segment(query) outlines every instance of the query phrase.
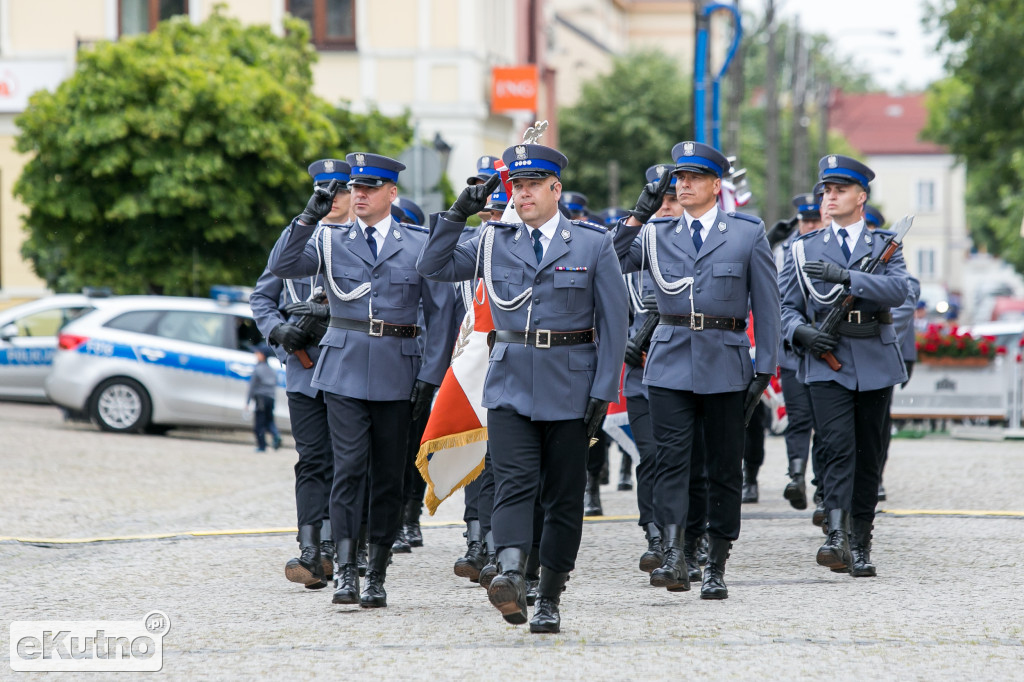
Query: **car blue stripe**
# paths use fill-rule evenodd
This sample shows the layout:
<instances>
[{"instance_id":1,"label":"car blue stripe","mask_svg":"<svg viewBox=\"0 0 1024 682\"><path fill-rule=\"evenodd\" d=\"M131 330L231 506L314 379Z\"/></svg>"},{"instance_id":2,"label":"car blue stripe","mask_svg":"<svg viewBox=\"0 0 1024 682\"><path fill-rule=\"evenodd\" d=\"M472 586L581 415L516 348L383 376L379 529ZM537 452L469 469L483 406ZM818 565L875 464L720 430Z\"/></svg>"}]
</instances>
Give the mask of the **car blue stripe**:
<instances>
[{"instance_id":1,"label":"car blue stripe","mask_svg":"<svg viewBox=\"0 0 1024 682\"><path fill-rule=\"evenodd\" d=\"M216 376L224 376L231 379L248 382L251 375L245 376L229 369L229 363L224 360L198 355L178 352L157 348L151 345L135 346L91 339L76 349L78 354L116 358L129 359L158 366ZM278 370L278 386L286 387L286 373L283 368ZM251 364L255 367L255 361Z\"/></svg>"},{"instance_id":2,"label":"car blue stripe","mask_svg":"<svg viewBox=\"0 0 1024 682\"><path fill-rule=\"evenodd\" d=\"M46 366L52 364L53 355L56 351L52 348L11 348L0 350L0 366Z\"/></svg>"}]
</instances>

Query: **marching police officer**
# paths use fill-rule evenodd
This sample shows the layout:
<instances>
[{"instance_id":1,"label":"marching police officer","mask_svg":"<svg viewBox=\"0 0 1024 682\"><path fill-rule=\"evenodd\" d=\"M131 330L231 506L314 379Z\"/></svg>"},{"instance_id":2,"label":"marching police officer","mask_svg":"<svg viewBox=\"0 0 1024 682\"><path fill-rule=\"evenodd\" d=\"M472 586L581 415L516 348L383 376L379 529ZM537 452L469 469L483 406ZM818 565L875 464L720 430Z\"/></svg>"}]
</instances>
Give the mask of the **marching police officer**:
<instances>
[{"instance_id":1,"label":"marching police officer","mask_svg":"<svg viewBox=\"0 0 1024 682\"><path fill-rule=\"evenodd\" d=\"M885 418L894 385L907 379L890 308L903 304L908 295L908 275L900 249L889 262L872 273L863 272L861 266L884 251L887 232L867 230L861 213L875 173L865 165L846 156L830 155L820 160L819 169L825 191L823 201L832 222L823 229L804 236L792 244L793 256L785 268L782 307L785 338L802 356L796 377L808 385L813 406L816 435L822 439L825 458L823 490L828 526L827 540L817 551L816 562L835 571L849 571L855 576L874 576L875 568L870 559L871 532L876 505ZM815 326L828 314L835 300L849 292L856 296L856 305L833 336ZM830 351L840 366L834 370L822 357Z\"/></svg>"},{"instance_id":2,"label":"marching police officer","mask_svg":"<svg viewBox=\"0 0 1024 682\"><path fill-rule=\"evenodd\" d=\"M325 392L334 456L334 478L331 496L331 523L337 544L339 584L333 602L370 608L387 606L384 583L392 546L401 524L402 499L409 424L425 411L446 370L453 342L451 316L454 297L453 287L421 280L414 263L427 237L424 229L395 221L389 214L402 164L388 157L367 153L347 154L355 222L314 235L314 226L330 209L330 193L317 188L303 212L292 221L285 240L272 252L268 267L279 277L304 277L324 270L331 316L311 385ZM360 596L356 554L365 476L369 472L368 564L364 588ZM424 331L416 322L421 303L426 335L422 353L417 338Z\"/></svg>"},{"instance_id":3,"label":"marching police officer","mask_svg":"<svg viewBox=\"0 0 1024 682\"><path fill-rule=\"evenodd\" d=\"M665 563L651 573L650 583L676 592L690 589L682 542L687 518L690 459L699 409L704 428L709 480L709 555L700 598L723 599L729 596L723 574L731 543L739 536L744 426L775 370L779 332L779 297L775 269L761 220L744 214L720 211L717 204L728 161L718 150L701 143L686 141L674 146L676 194L685 212L676 222L650 224L638 240L637 233L660 206L669 181L667 176L645 187L630 218L620 225L615 241L625 271L645 270L655 281L660 322L653 334L642 380L648 389L653 433L658 446L654 489L655 515L664 535ZM750 361L749 342L745 329L752 309L756 344L769 352L757 353L755 368Z\"/></svg>"},{"instance_id":4,"label":"marching police officer","mask_svg":"<svg viewBox=\"0 0 1024 682\"><path fill-rule=\"evenodd\" d=\"M571 219L580 219L585 220L589 219L588 202L588 198L583 193L572 191L563 192L559 200L559 206L566 211Z\"/></svg>"},{"instance_id":5,"label":"marching police officer","mask_svg":"<svg viewBox=\"0 0 1024 682\"><path fill-rule=\"evenodd\" d=\"M559 597L574 565L582 534L583 498L588 440L594 436L611 401L616 400L626 337L626 293L612 244L603 228L580 221L570 221L559 215L560 175L568 160L556 150L538 144L521 144L508 148L503 155L513 186L512 200L523 223L486 227L481 235L458 245L464 221L481 208L498 181L492 178L484 187L468 187L436 225L417 265L423 276L451 282L484 276L495 328L482 405L488 409L489 445L496 487L492 524L500 574L491 581L488 598L510 624L527 622L524 573L533 539L534 498L539 494L544 513L540 552L541 575L531 632L559 632ZM481 269L477 271L477 245L482 248Z\"/></svg>"},{"instance_id":6,"label":"marching police officer","mask_svg":"<svg viewBox=\"0 0 1024 682\"><path fill-rule=\"evenodd\" d=\"M259 278L249 300L257 326L268 340L286 369L286 387L290 419L298 457L295 467L295 492L300 556L287 561L285 572L287 579L313 589L324 588L333 574L334 543L329 518L329 501L333 469L333 460L323 392L311 386L314 365L319 355L318 338L308 330L297 325L299 315L288 312L289 305L311 301L318 286L322 291L323 281L320 275L292 280L282 280L265 269ZM351 167L344 160L322 159L309 164L308 171L316 187L326 188L333 180L347 184ZM325 229L347 222L351 197L346 185L340 185L334 195L330 210L319 223ZM286 230L279 238L278 244L286 238Z\"/></svg>"}]
</instances>

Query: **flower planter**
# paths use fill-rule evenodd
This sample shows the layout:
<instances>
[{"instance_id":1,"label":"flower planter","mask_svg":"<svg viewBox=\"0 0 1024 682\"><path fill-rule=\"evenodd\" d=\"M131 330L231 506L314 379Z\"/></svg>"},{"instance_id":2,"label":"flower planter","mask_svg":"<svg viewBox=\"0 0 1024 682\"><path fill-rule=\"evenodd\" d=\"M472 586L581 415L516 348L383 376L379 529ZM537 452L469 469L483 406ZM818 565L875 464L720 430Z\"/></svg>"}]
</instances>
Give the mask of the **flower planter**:
<instances>
[{"instance_id":1,"label":"flower planter","mask_svg":"<svg viewBox=\"0 0 1024 682\"><path fill-rule=\"evenodd\" d=\"M948 357L926 357L918 357L918 362L927 365L939 367L974 368L987 367L991 362L991 358L979 357L966 357L962 358Z\"/></svg>"}]
</instances>

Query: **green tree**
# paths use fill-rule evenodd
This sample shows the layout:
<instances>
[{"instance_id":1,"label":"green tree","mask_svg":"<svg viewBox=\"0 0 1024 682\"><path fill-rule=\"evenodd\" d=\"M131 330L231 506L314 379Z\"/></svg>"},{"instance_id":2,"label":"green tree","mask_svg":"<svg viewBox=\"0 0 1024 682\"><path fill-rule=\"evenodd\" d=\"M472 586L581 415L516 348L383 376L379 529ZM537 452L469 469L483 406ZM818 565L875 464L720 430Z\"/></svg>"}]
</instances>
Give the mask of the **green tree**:
<instances>
[{"instance_id":1,"label":"green tree","mask_svg":"<svg viewBox=\"0 0 1024 682\"><path fill-rule=\"evenodd\" d=\"M927 22L941 33L939 48L947 55L946 66L948 77L932 85L928 94L929 121L924 135L945 145L967 163L967 216L974 241L1012 264L1019 272L1024 272L1024 241L1020 237L1021 220L1024 215L1024 127L1021 113L1024 109L1024 92L1017 69L1024 57L1024 43L1020 38L1024 29L1024 5L1012 0L990 0L982 3L963 0L944 0L931 4Z\"/></svg>"},{"instance_id":2,"label":"green tree","mask_svg":"<svg viewBox=\"0 0 1024 682\"><path fill-rule=\"evenodd\" d=\"M38 92L16 122L20 130L16 149L32 155L14 189L28 208L23 254L53 290L68 291L87 285L107 285L118 293L204 294L212 283L254 283L280 230L305 203L311 185L304 166L349 145L398 149L409 132L405 119L391 120L375 112L363 117L336 108L312 94L311 66L316 58L306 23L288 17L284 37L275 36L268 26L246 26L217 12L198 26L181 17L163 22L151 33L81 51L77 71L54 92Z\"/></svg>"}]
</instances>

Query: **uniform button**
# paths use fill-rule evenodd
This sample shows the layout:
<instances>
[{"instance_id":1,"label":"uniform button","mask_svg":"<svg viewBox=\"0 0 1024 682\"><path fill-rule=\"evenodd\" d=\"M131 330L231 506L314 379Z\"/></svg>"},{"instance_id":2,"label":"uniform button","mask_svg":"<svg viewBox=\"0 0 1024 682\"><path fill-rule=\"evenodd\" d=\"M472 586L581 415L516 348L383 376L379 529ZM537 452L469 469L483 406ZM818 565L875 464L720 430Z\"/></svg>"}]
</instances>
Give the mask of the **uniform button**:
<instances>
[{"instance_id":1,"label":"uniform button","mask_svg":"<svg viewBox=\"0 0 1024 682\"><path fill-rule=\"evenodd\" d=\"M540 305L541 303L541 301L536 299L533 301L534 305Z\"/></svg>"},{"instance_id":2,"label":"uniform button","mask_svg":"<svg viewBox=\"0 0 1024 682\"><path fill-rule=\"evenodd\" d=\"M409 277L407 276L405 276L405 281L408 281L409 279Z\"/></svg>"},{"instance_id":3,"label":"uniform button","mask_svg":"<svg viewBox=\"0 0 1024 682\"><path fill-rule=\"evenodd\" d=\"M701 288L699 287L698 286L695 290L696 293L700 293L701 292Z\"/></svg>"},{"instance_id":4,"label":"uniform button","mask_svg":"<svg viewBox=\"0 0 1024 682\"><path fill-rule=\"evenodd\" d=\"M701 274L701 270L699 269L697 269L696 272L697 275L700 275Z\"/></svg>"},{"instance_id":5,"label":"uniform button","mask_svg":"<svg viewBox=\"0 0 1024 682\"><path fill-rule=\"evenodd\" d=\"M575 283L575 279L572 279L571 277L570 282L574 284Z\"/></svg>"},{"instance_id":6,"label":"uniform button","mask_svg":"<svg viewBox=\"0 0 1024 682\"><path fill-rule=\"evenodd\" d=\"M378 292L374 291L376 292L373 292L373 296L376 297L378 296Z\"/></svg>"},{"instance_id":7,"label":"uniform button","mask_svg":"<svg viewBox=\"0 0 1024 682\"><path fill-rule=\"evenodd\" d=\"M377 279L379 278L379 273L374 273L374 278Z\"/></svg>"},{"instance_id":8,"label":"uniform button","mask_svg":"<svg viewBox=\"0 0 1024 682\"><path fill-rule=\"evenodd\" d=\"M535 280L535 284L540 284L541 282L540 278L536 278Z\"/></svg>"},{"instance_id":9,"label":"uniform button","mask_svg":"<svg viewBox=\"0 0 1024 682\"><path fill-rule=\"evenodd\" d=\"M509 273L507 272L504 273L504 278L507 279L509 278Z\"/></svg>"}]
</instances>

